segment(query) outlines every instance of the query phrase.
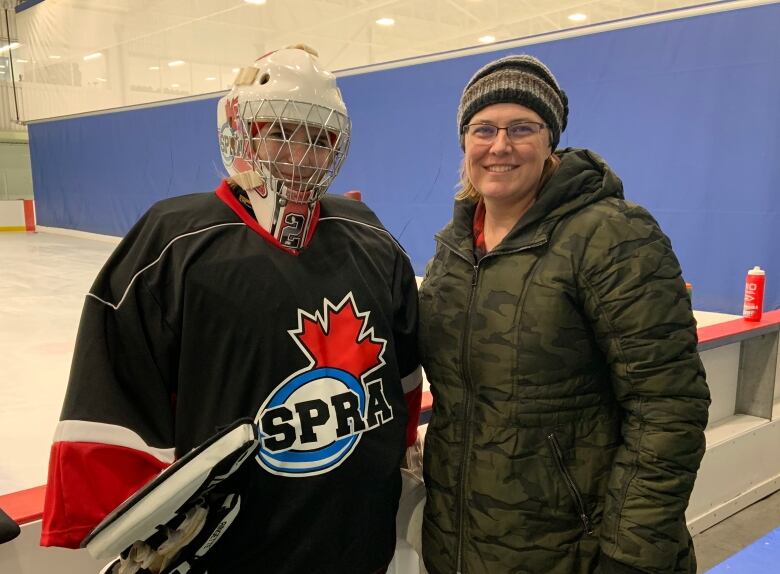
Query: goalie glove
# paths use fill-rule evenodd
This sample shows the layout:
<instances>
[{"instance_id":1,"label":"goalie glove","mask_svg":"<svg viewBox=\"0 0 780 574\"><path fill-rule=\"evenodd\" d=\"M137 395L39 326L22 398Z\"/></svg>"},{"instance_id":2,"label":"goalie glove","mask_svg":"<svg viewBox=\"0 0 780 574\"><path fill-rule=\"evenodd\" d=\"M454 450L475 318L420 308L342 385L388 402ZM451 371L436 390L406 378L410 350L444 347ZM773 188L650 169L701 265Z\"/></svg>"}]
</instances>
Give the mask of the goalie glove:
<instances>
[{"instance_id":1,"label":"goalie glove","mask_svg":"<svg viewBox=\"0 0 780 574\"><path fill-rule=\"evenodd\" d=\"M199 500L197 504L188 508L184 513L178 515L146 540L134 542L127 550L105 570L105 574L202 574L208 571L207 553L216 544L229 528L240 511L241 497L237 494L228 494L223 496L212 496L209 501Z\"/></svg>"},{"instance_id":2,"label":"goalie glove","mask_svg":"<svg viewBox=\"0 0 780 574\"><path fill-rule=\"evenodd\" d=\"M241 493L247 482L242 472L248 469L244 464L249 459L259 443L257 426L250 420L238 420L176 462L109 514L81 543L95 559L121 556L103 571L107 574L180 574L206 571L204 558L238 516L241 506Z\"/></svg>"}]
</instances>

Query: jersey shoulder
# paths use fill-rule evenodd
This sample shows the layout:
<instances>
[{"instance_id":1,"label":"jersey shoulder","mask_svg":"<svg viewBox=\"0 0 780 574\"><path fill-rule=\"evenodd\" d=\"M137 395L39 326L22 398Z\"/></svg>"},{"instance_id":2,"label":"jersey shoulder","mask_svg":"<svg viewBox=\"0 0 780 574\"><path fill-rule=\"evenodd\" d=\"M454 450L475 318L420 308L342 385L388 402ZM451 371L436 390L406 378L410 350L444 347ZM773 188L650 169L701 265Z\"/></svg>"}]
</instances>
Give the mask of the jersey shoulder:
<instances>
[{"instance_id":1,"label":"jersey shoulder","mask_svg":"<svg viewBox=\"0 0 780 574\"><path fill-rule=\"evenodd\" d=\"M366 204L361 201L340 196L327 194L321 199L321 217L343 217L355 220L364 223L371 224L384 230L384 227L376 215Z\"/></svg>"},{"instance_id":2,"label":"jersey shoulder","mask_svg":"<svg viewBox=\"0 0 780 574\"><path fill-rule=\"evenodd\" d=\"M165 255L202 240L210 240L231 229L244 227L243 221L213 192L174 197L157 202L145 213L123 238L100 272L89 293L109 301L124 293L127 287L143 272L154 267Z\"/></svg>"},{"instance_id":3,"label":"jersey shoulder","mask_svg":"<svg viewBox=\"0 0 780 574\"><path fill-rule=\"evenodd\" d=\"M150 207L144 218L153 222L162 224L174 233L181 232L219 223L238 222L238 218L232 210L213 192L197 193L169 198L158 201Z\"/></svg>"},{"instance_id":4,"label":"jersey shoulder","mask_svg":"<svg viewBox=\"0 0 780 574\"><path fill-rule=\"evenodd\" d=\"M214 192L192 194L165 199L153 204L128 233L123 242L126 248L130 246L143 247L145 251L160 251L172 242L188 237L233 226L244 226L236 215Z\"/></svg>"},{"instance_id":5,"label":"jersey shoulder","mask_svg":"<svg viewBox=\"0 0 780 574\"><path fill-rule=\"evenodd\" d=\"M380 240L390 243L397 249L406 255L402 247L395 237L388 231L376 215L366 204L361 201L334 195L325 195L320 203L321 207L319 221L319 225L326 225L330 222L339 222L356 233L366 231L370 232Z\"/></svg>"}]
</instances>

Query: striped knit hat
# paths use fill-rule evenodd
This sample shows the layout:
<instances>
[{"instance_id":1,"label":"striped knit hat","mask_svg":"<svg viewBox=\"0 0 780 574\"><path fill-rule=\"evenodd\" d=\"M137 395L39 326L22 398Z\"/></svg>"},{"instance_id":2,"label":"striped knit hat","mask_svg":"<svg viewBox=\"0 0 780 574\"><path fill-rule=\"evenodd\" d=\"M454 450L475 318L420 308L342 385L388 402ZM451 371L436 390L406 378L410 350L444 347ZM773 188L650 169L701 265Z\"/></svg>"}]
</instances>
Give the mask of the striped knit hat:
<instances>
[{"instance_id":1,"label":"striped knit hat","mask_svg":"<svg viewBox=\"0 0 780 574\"><path fill-rule=\"evenodd\" d=\"M568 100L565 92L561 89L552 73L543 63L533 56L523 54L503 57L484 66L473 75L464 89L458 109L458 124L461 147L464 147L464 127L475 114L485 107L499 103L515 103L526 107L536 112L547 125L550 132L552 149L555 150L560 140L560 134L566 129L568 112Z\"/></svg>"}]
</instances>

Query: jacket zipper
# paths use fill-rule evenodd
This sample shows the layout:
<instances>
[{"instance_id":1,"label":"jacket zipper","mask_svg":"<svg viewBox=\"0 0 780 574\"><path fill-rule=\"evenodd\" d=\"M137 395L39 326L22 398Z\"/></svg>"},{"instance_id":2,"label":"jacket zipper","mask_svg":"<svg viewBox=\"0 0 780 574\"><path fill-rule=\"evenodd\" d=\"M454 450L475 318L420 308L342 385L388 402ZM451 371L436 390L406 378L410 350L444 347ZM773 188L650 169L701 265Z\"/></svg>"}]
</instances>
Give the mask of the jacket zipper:
<instances>
[{"instance_id":1,"label":"jacket zipper","mask_svg":"<svg viewBox=\"0 0 780 574\"><path fill-rule=\"evenodd\" d=\"M592 522L588 514L582 497L574 481L564 463L562 450L554 433L550 433L547 438L551 445L556 463L566 485L576 504L585 533L589 535L593 534L593 529Z\"/></svg>"},{"instance_id":2,"label":"jacket zipper","mask_svg":"<svg viewBox=\"0 0 780 574\"><path fill-rule=\"evenodd\" d=\"M435 236L437 240L454 254L468 263L472 268L472 278L466 311L466 319L461 349L462 376L466 390L464 404L464 430L463 453L461 460L459 476L460 491L457 503L457 526L458 538L456 560L456 574L462 574L463 570L462 560L464 531L463 527L465 510L467 464L471 443L472 424L470 415L472 407L472 388L467 343L469 339L472 316L472 306L478 281L479 267L482 262L489 257L519 252L539 246L547 242L547 238L532 243L512 250L486 254L475 264L455 247L439 236Z\"/></svg>"},{"instance_id":3,"label":"jacket zipper","mask_svg":"<svg viewBox=\"0 0 780 574\"><path fill-rule=\"evenodd\" d=\"M463 527L465 511L466 485L466 477L467 463L470 451L471 439L471 419L473 387L470 375L470 367L468 357L467 343L471 325L472 315L471 310L478 280L479 262L472 268L472 279L467 308L466 321L464 329L464 336L461 348L461 363L463 367L462 375L466 389L464 404L464 433L463 450L459 475L460 493L458 504L458 538L456 563L457 567L457 574L461 574L462 570L463 533Z\"/></svg>"}]
</instances>

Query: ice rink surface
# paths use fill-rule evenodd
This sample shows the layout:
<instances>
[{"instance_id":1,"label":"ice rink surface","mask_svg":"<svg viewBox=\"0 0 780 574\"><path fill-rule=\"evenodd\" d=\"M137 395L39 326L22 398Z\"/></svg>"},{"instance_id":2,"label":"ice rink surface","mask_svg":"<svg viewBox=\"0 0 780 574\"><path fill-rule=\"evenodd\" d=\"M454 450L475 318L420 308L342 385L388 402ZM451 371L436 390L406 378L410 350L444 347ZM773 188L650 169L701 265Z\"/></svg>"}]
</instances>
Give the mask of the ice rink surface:
<instances>
[{"instance_id":1,"label":"ice rink surface","mask_svg":"<svg viewBox=\"0 0 780 574\"><path fill-rule=\"evenodd\" d=\"M45 484L49 449L58 418L66 386L79 318L85 295L99 270L115 247L115 243L51 233L0 233L0 495Z\"/></svg>"}]
</instances>

